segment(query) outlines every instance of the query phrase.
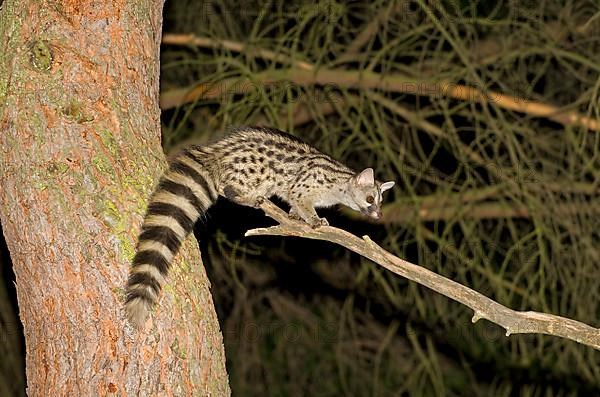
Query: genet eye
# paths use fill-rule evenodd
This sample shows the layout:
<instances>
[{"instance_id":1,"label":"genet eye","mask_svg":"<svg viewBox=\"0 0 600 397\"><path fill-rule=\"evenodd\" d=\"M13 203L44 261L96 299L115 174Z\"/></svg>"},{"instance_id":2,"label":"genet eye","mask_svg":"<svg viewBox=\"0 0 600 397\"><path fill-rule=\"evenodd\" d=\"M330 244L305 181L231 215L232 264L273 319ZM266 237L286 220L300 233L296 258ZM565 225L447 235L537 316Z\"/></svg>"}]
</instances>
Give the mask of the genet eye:
<instances>
[{"instance_id":1,"label":"genet eye","mask_svg":"<svg viewBox=\"0 0 600 397\"><path fill-rule=\"evenodd\" d=\"M367 196L366 201L370 204L372 204L374 201L374 197L372 196Z\"/></svg>"}]
</instances>

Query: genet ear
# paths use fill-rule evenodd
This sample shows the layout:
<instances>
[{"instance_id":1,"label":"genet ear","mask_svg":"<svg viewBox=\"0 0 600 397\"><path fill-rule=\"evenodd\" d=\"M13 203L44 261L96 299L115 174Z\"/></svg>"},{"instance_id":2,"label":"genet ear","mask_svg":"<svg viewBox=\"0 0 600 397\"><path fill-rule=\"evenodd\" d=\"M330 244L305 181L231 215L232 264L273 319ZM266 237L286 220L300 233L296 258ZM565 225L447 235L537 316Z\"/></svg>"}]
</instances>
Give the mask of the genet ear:
<instances>
[{"instance_id":1,"label":"genet ear","mask_svg":"<svg viewBox=\"0 0 600 397\"><path fill-rule=\"evenodd\" d=\"M391 189L395 184L395 182L393 181L389 181L382 184L381 183L380 189L381 193L385 192L387 190Z\"/></svg>"},{"instance_id":2,"label":"genet ear","mask_svg":"<svg viewBox=\"0 0 600 397\"><path fill-rule=\"evenodd\" d=\"M373 186L375 183L374 177L374 173L372 168L367 168L364 170L356 176L356 180L359 185L364 186Z\"/></svg>"}]
</instances>

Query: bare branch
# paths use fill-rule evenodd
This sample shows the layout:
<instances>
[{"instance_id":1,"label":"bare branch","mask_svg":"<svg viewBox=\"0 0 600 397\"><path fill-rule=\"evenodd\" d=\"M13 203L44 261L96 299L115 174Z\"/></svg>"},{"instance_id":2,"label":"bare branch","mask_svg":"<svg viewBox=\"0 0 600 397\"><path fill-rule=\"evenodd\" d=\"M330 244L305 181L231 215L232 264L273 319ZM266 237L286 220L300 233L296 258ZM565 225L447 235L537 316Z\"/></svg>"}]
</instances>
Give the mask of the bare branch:
<instances>
[{"instance_id":1,"label":"bare branch","mask_svg":"<svg viewBox=\"0 0 600 397\"><path fill-rule=\"evenodd\" d=\"M288 54L276 52L255 46L250 43L245 43L228 40L224 40L207 37L201 37L190 34L175 34L171 33L163 35L162 42L163 44L183 46L192 46L205 48L224 49L235 52L243 53L280 63L291 64L303 70L314 70L313 65L307 62L295 60Z\"/></svg>"},{"instance_id":2,"label":"bare branch","mask_svg":"<svg viewBox=\"0 0 600 397\"><path fill-rule=\"evenodd\" d=\"M223 91L230 92L244 93L252 90L256 84L262 85L277 84L288 81L301 86L322 85L332 85L340 88L373 89L423 96L444 95L458 100L471 101L487 105L493 105L532 116L546 118L564 125L580 125L592 131L600 131L600 122L590 117L585 116L573 110L533 101L492 91L485 92L474 87L442 81L438 81L423 79L417 79L398 74L390 74L386 75L365 71L331 69L307 70L295 67L286 69L268 70L258 73L253 77L252 81L242 77L238 78L226 79L215 85L200 84L196 86L174 89L162 93L160 103L161 109L169 109L202 98L213 98L222 95Z\"/></svg>"},{"instance_id":3,"label":"bare branch","mask_svg":"<svg viewBox=\"0 0 600 397\"><path fill-rule=\"evenodd\" d=\"M277 221L279 225L266 228L253 229L246 232L246 236L272 235L301 237L305 238L328 241L338 244L371 260L390 271L429 288L471 308L475 312L471 321L475 322L481 319L486 319L503 327L506 331L506 335L522 333L539 333L566 338L592 347L600 351L600 329L588 325L578 321L555 315L531 311L517 311L510 309L471 289L437 274L423 267L410 263L391 254L376 244L367 236L360 238L343 230L329 226L324 226L314 229L302 222L289 219L286 213L269 201L265 201L261 206L265 214Z\"/></svg>"}]
</instances>

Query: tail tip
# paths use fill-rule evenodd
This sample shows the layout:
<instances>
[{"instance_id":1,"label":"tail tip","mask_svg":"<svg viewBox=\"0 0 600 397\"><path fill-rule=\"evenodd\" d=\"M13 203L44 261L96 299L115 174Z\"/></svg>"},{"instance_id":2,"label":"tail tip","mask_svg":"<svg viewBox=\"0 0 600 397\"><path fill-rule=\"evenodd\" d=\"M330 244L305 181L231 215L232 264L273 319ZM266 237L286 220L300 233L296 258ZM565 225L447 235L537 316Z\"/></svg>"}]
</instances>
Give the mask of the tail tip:
<instances>
[{"instance_id":1,"label":"tail tip","mask_svg":"<svg viewBox=\"0 0 600 397\"><path fill-rule=\"evenodd\" d=\"M139 330L143 329L147 318L149 314L150 310L149 302L141 297L135 297L125 302L125 311L127 319L130 325L136 329Z\"/></svg>"}]
</instances>

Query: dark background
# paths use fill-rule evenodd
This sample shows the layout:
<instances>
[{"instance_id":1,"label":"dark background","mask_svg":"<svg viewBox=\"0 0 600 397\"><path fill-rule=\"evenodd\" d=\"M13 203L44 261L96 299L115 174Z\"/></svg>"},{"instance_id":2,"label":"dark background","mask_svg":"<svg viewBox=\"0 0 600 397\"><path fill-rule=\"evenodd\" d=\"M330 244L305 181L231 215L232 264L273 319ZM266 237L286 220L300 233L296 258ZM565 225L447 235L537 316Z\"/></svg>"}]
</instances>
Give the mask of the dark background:
<instances>
[{"instance_id":1,"label":"dark background","mask_svg":"<svg viewBox=\"0 0 600 397\"><path fill-rule=\"evenodd\" d=\"M164 33L192 34L212 40L213 45L164 45L162 49L162 92L204 83L219 93L163 111L163 142L167 155L188 144L219 138L228 125L261 124L284 129L357 169L372 166L380 180L396 180L397 186L386 196L385 223L372 225L356 215L337 208L320 212L331 224L371 238L395 254L466 285L513 309L549 312L600 327L599 227L600 135L580 126L502 109L491 99L486 106L476 97L463 101L446 95L442 82L451 82L576 111L599 120L600 9L596 1L535 1L353 2L215 1L174 0L166 2ZM237 396L594 396L600 388L600 353L574 342L542 335L504 335L504 329L485 321L471 324L472 311L440 295L387 272L367 260L331 244L291 238L242 238L246 230L271 223L260 212L220 200L196 230L224 336L232 393ZM256 76L292 68L292 58L320 67L360 73L368 70L385 76L402 75L414 85L404 93L341 87L335 84L256 83ZM16 305L8 252L2 242L2 301ZM23 362L16 357L14 363L1 359L4 378L23 384ZM243 52L215 44L219 39L244 44ZM286 55L277 61L258 54L257 48ZM348 55L357 37L366 31L362 45ZM3 305L2 321L12 318Z\"/></svg>"}]
</instances>

